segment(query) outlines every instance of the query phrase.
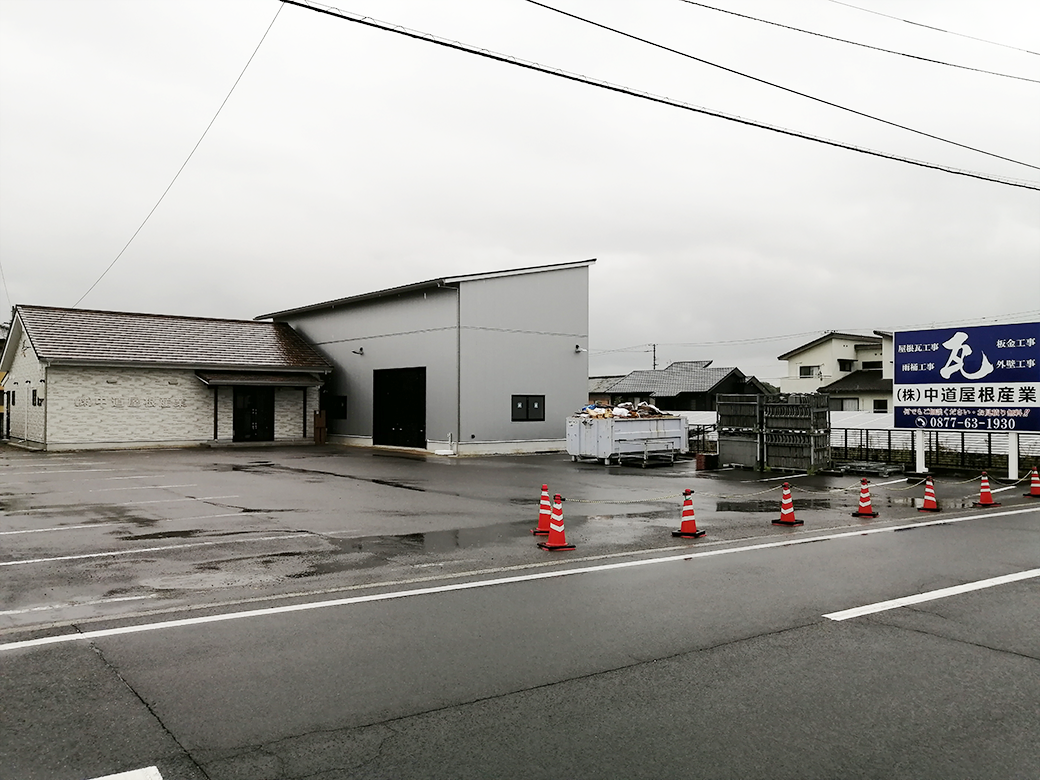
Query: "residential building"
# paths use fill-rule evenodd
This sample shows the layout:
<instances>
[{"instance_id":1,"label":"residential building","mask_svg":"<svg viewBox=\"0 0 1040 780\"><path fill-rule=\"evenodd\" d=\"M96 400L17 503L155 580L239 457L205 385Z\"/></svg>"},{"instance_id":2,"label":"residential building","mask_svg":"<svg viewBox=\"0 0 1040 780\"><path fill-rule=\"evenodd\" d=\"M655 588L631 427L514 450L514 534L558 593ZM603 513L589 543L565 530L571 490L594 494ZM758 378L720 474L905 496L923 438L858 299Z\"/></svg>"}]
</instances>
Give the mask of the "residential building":
<instances>
[{"instance_id":1,"label":"residential building","mask_svg":"<svg viewBox=\"0 0 1040 780\"><path fill-rule=\"evenodd\" d=\"M781 391L787 393L826 393L831 397L831 411L871 411L881 413L890 411L891 405L893 361L892 334L884 331L874 331L872 336L831 331L778 357L788 363L788 376L781 380Z\"/></svg>"},{"instance_id":2,"label":"residential building","mask_svg":"<svg viewBox=\"0 0 1040 780\"><path fill-rule=\"evenodd\" d=\"M663 369L635 371L601 389L602 394L609 396L611 403L647 401L664 410L671 411L713 411L716 407L716 397L721 394L749 394L764 395L769 393L768 389L753 376L748 376L736 368L713 367L710 361L685 361L675 362Z\"/></svg>"},{"instance_id":3,"label":"residential building","mask_svg":"<svg viewBox=\"0 0 1040 780\"><path fill-rule=\"evenodd\" d=\"M332 366L286 324L34 306L16 306L8 340L0 359L0 372L6 372L2 389L8 411L3 431L10 440L45 450L172 446L241 442L307 442L314 433L311 418L319 400L318 389Z\"/></svg>"}]
</instances>

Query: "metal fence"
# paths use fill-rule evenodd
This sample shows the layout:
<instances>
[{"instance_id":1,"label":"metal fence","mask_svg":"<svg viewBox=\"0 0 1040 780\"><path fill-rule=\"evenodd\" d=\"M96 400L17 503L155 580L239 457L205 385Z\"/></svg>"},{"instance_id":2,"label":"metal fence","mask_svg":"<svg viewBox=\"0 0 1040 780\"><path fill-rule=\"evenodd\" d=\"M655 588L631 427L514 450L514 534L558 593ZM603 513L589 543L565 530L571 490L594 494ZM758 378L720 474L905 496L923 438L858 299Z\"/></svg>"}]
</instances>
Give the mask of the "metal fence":
<instances>
[{"instance_id":1,"label":"metal fence","mask_svg":"<svg viewBox=\"0 0 1040 780\"><path fill-rule=\"evenodd\" d=\"M925 467L930 468L961 468L975 470L1006 468L1008 464L1009 436L1005 433L938 431L925 431ZM833 428L830 437L832 457L835 461L863 461L915 465L916 459L913 438L914 431L909 429L877 429ZM1018 454L1020 469L1040 465L1040 434L1019 432L1018 437Z\"/></svg>"}]
</instances>

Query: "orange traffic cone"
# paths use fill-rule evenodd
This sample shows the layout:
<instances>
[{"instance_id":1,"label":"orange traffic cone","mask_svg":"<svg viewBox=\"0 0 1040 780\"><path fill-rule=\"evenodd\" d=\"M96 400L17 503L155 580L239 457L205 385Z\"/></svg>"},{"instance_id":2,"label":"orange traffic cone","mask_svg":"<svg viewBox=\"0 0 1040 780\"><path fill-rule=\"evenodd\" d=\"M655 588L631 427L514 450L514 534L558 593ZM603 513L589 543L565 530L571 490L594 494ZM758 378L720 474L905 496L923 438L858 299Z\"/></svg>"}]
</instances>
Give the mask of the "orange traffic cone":
<instances>
[{"instance_id":1,"label":"orange traffic cone","mask_svg":"<svg viewBox=\"0 0 1040 780\"><path fill-rule=\"evenodd\" d=\"M781 516L778 520L772 520L772 524L794 526L803 524L803 522L795 519L792 496L789 483L785 482L782 487Z\"/></svg>"},{"instance_id":2,"label":"orange traffic cone","mask_svg":"<svg viewBox=\"0 0 1040 780\"><path fill-rule=\"evenodd\" d=\"M696 525L695 516L692 499L693 490L687 489L684 492L684 501L681 513L681 525L679 530L671 532L674 537L691 538L699 538L705 535L705 531L698 531Z\"/></svg>"},{"instance_id":3,"label":"orange traffic cone","mask_svg":"<svg viewBox=\"0 0 1040 780\"><path fill-rule=\"evenodd\" d=\"M1030 492L1023 494L1025 497L1040 498L1040 474L1035 466L1031 473L1031 479Z\"/></svg>"},{"instance_id":4,"label":"orange traffic cone","mask_svg":"<svg viewBox=\"0 0 1040 780\"><path fill-rule=\"evenodd\" d=\"M936 512L940 511L935 496L932 477L927 477L926 480L924 500L923 506L917 509L921 512Z\"/></svg>"},{"instance_id":5,"label":"orange traffic cone","mask_svg":"<svg viewBox=\"0 0 1040 780\"><path fill-rule=\"evenodd\" d=\"M536 528L531 530L532 535L549 535L552 507L548 492L548 486L543 483L540 502L538 524Z\"/></svg>"},{"instance_id":6,"label":"orange traffic cone","mask_svg":"<svg viewBox=\"0 0 1040 780\"><path fill-rule=\"evenodd\" d=\"M878 513L872 510L871 498L869 488L869 482L865 477L861 481L861 487L858 510L851 515L854 517L877 517Z\"/></svg>"},{"instance_id":7,"label":"orange traffic cone","mask_svg":"<svg viewBox=\"0 0 1040 780\"><path fill-rule=\"evenodd\" d=\"M567 550L573 550L576 546L567 544L565 534L562 505L563 498L559 494L555 494L548 537L546 541L537 543L537 547L550 551Z\"/></svg>"},{"instance_id":8,"label":"orange traffic cone","mask_svg":"<svg viewBox=\"0 0 1040 780\"><path fill-rule=\"evenodd\" d=\"M993 500L988 478L987 474L984 470L981 475L980 498L979 502L974 502L973 506L980 507L997 507L1002 505Z\"/></svg>"}]
</instances>

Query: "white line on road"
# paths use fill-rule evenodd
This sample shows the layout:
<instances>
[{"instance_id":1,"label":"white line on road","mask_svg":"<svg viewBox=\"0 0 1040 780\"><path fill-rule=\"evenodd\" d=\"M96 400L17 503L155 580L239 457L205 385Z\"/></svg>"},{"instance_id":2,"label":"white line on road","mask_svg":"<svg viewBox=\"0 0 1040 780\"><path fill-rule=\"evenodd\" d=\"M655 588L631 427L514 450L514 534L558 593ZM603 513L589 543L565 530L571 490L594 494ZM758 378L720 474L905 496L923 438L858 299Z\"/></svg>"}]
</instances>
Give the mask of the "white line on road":
<instances>
[{"instance_id":1,"label":"white line on road","mask_svg":"<svg viewBox=\"0 0 1040 780\"><path fill-rule=\"evenodd\" d=\"M86 492L104 492L123 491L136 490L159 489L179 488L190 487L196 487L198 484L161 485L112 488L92 489Z\"/></svg>"},{"instance_id":2,"label":"white line on road","mask_svg":"<svg viewBox=\"0 0 1040 780\"><path fill-rule=\"evenodd\" d=\"M287 534L249 539L239 539L190 543L117 551L111 551L44 558L9 561L0 562L0 567L65 561L131 555L161 551L199 547L297 538L314 535L306 532Z\"/></svg>"},{"instance_id":3,"label":"white line on road","mask_svg":"<svg viewBox=\"0 0 1040 780\"><path fill-rule=\"evenodd\" d=\"M157 767L153 766L151 767L95 778L94 780L164 780Z\"/></svg>"},{"instance_id":4,"label":"white line on road","mask_svg":"<svg viewBox=\"0 0 1040 780\"><path fill-rule=\"evenodd\" d=\"M957 523L971 520L1040 512L1040 507L985 513L941 520L831 534L700 552L683 553L679 555L520 575L515 576L392 592L220 614L46 637L0 644L0 652L40 646L197 625L380 601L524 582L618 569L660 564L693 559L807 544L825 540L847 538L924 527Z\"/></svg>"},{"instance_id":5,"label":"white line on road","mask_svg":"<svg viewBox=\"0 0 1040 780\"><path fill-rule=\"evenodd\" d=\"M121 597L84 602L57 604L14 610L0 611L0 616L14 615L68 608L87 606L92 606L113 603L140 600L157 598L155 594L148 594L148 595Z\"/></svg>"},{"instance_id":6,"label":"white line on road","mask_svg":"<svg viewBox=\"0 0 1040 780\"><path fill-rule=\"evenodd\" d=\"M233 498L238 498L238 495L223 495L219 496L191 497L184 497L168 499L141 501L122 502L114 505L119 506L124 506L150 504L167 503L189 501L202 501Z\"/></svg>"},{"instance_id":7,"label":"white line on road","mask_svg":"<svg viewBox=\"0 0 1040 780\"><path fill-rule=\"evenodd\" d=\"M1025 571L922 593L914 595L872 604L823 615L823 617L836 621L840 621L910 605L934 600L1031 578L1040 577L1040 568Z\"/></svg>"},{"instance_id":8,"label":"white line on road","mask_svg":"<svg viewBox=\"0 0 1040 780\"><path fill-rule=\"evenodd\" d=\"M752 482L785 481L792 479L810 476L806 473L801 474L795 474L776 477L745 481L745 483Z\"/></svg>"},{"instance_id":9,"label":"white line on road","mask_svg":"<svg viewBox=\"0 0 1040 780\"><path fill-rule=\"evenodd\" d=\"M35 533L54 532L92 528L103 528L115 525L126 525L128 521L101 521L92 523L51 527L36 529L25 529L0 532L0 536L19 535ZM233 517L240 517L248 515L257 515L268 514L261 512L245 512L226 513L203 516L195 516L180 518L164 518L156 520L156 522L168 522L187 521Z\"/></svg>"},{"instance_id":10,"label":"white line on road","mask_svg":"<svg viewBox=\"0 0 1040 780\"><path fill-rule=\"evenodd\" d=\"M34 475L43 474L87 473L92 472L111 472L125 469L111 468L106 469L73 469L51 470L42 470L27 472L19 472L16 476Z\"/></svg>"}]
</instances>

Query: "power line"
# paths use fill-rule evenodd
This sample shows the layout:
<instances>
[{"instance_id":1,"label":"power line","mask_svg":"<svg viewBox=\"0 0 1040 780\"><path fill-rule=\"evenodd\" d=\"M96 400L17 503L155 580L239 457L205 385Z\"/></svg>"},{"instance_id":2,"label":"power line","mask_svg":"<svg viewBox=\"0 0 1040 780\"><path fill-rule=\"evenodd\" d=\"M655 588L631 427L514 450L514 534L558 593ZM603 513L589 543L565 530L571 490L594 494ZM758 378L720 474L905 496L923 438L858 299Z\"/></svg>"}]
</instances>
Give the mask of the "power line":
<instances>
[{"instance_id":1,"label":"power line","mask_svg":"<svg viewBox=\"0 0 1040 780\"><path fill-rule=\"evenodd\" d=\"M9 304L13 307L13 302L10 296L6 280L6 276L4 272L2 262L0 262L0 279L3 283L3 288L4 292Z\"/></svg>"},{"instance_id":2,"label":"power line","mask_svg":"<svg viewBox=\"0 0 1040 780\"><path fill-rule=\"evenodd\" d=\"M858 10L892 19L910 24L956 36L963 37L978 41L1035 55L1040 56L1040 52L1033 51L961 33L959 33L897 17L836 0L828 0L831 2Z\"/></svg>"},{"instance_id":3,"label":"power line","mask_svg":"<svg viewBox=\"0 0 1040 780\"><path fill-rule=\"evenodd\" d=\"M834 147L930 169L1025 189L1040 191L1040 183L1014 179L923 161L870 149L777 126L688 104L668 98L597 80L505 55L499 54L439 38L430 34L379 21L371 18L355 15L330 7L321 7L296 0L279 0L285 3L352 22L512 65L657 103L738 123Z\"/></svg>"},{"instance_id":4,"label":"power line","mask_svg":"<svg viewBox=\"0 0 1040 780\"><path fill-rule=\"evenodd\" d=\"M879 47L803 29L709 5L691 0L680 0L688 4L708 9L806 34L873 50L940 65L996 76L1035 83L1040 83L1040 80L971 67Z\"/></svg>"},{"instance_id":5,"label":"power line","mask_svg":"<svg viewBox=\"0 0 1040 780\"><path fill-rule=\"evenodd\" d=\"M176 173L171 181L137 229L110 264L86 291L70 308L75 308L96 287L123 255L150 219L171 189L206 136L242 78L274 24L284 6L279 5L274 17L234 83L195 145Z\"/></svg>"},{"instance_id":6,"label":"power line","mask_svg":"<svg viewBox=\"0 0 1040 780\"><path fill-rule=\"evenodd\" d=\"M884 119L756 77L623 31L545 4L536 0L525 0L529 3L574 19L646 44L725 71L825 105L935 140L1009 162L1040 170L1040 166L1034 165L990 152Z\"/></svg>"}]
</instances>

